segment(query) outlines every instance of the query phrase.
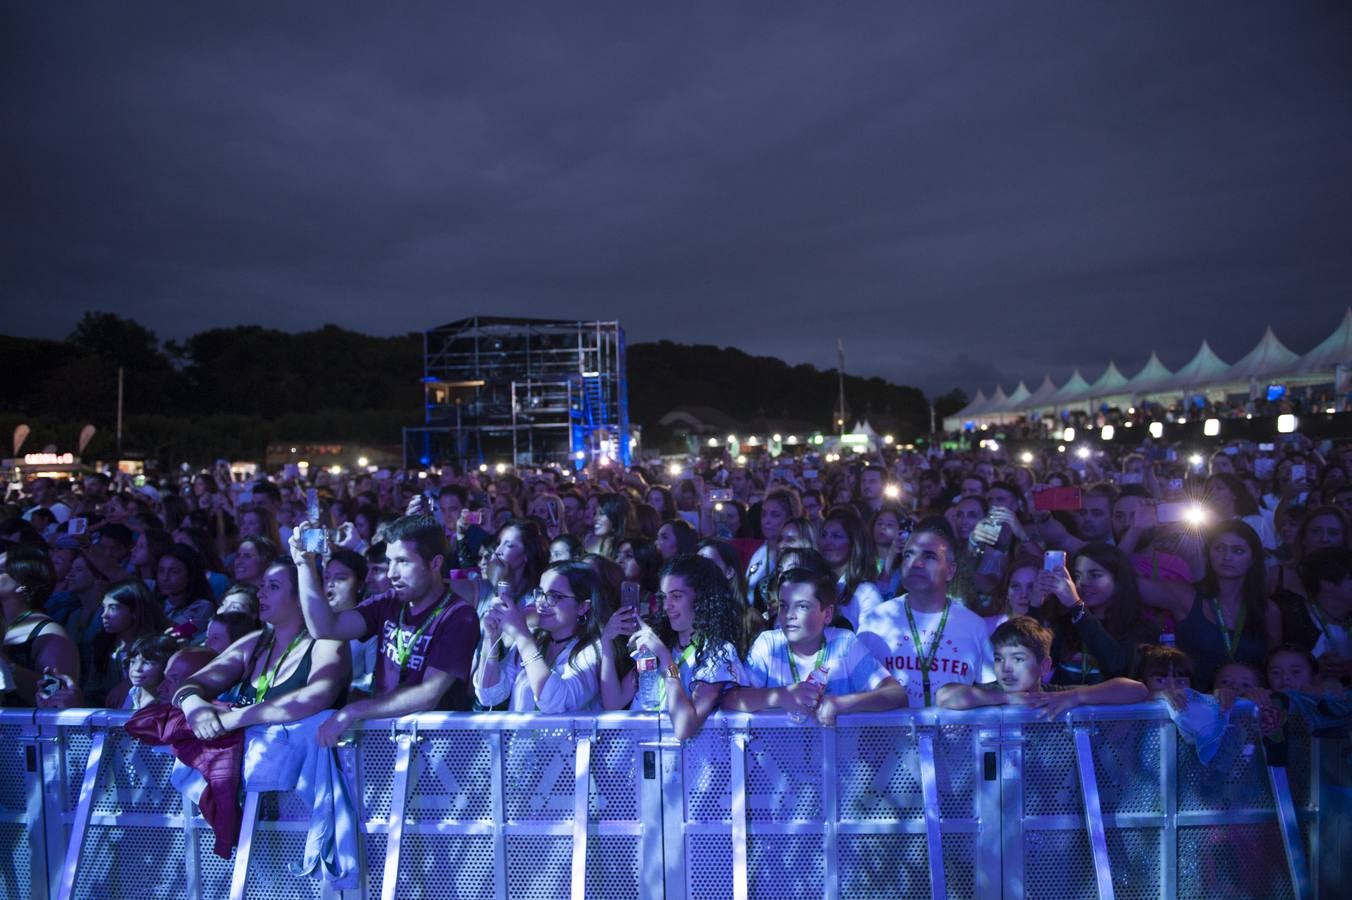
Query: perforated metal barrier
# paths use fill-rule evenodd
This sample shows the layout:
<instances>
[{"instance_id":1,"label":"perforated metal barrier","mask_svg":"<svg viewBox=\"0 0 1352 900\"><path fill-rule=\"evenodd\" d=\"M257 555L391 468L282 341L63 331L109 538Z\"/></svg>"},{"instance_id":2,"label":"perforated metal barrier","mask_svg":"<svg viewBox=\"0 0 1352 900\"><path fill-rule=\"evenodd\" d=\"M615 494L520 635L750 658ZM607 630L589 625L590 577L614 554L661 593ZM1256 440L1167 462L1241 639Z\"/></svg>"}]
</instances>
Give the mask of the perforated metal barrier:
<instances>
[{"instance_id":1,"label":"perforated metal barrier","mask_svg":"<svg viewBox=\"0 0 1352 900\"><path fill-rule=\"evenodd\" d=\"M1218 769L1202 766L1159 706L1079 708L1056 722L1037 721L1026 710L924 711L844 717L833 730L798 724L778 715L715 715L692 741L676 741L663 718L620 714L586 717L432 714L367 724L338 753L360 808L362 884L340 896L457 900L612 898L809 898L1046 897L1197 898L1317 896L1321 848L1320 784L1320 742L1295 736L1286 769L1269 769L1249 710L1238 710L1239 752ZM215 857L210 827L168 782L172 757L125 736L126 713L0 711L0 897L181 897L299 898L339 896L320 881L289 874L304 848L311 810L294 793L246 794L241 841L231 861ZM1326 876L1323 893L1338 894Z\"/></svg>"}]
</instances>

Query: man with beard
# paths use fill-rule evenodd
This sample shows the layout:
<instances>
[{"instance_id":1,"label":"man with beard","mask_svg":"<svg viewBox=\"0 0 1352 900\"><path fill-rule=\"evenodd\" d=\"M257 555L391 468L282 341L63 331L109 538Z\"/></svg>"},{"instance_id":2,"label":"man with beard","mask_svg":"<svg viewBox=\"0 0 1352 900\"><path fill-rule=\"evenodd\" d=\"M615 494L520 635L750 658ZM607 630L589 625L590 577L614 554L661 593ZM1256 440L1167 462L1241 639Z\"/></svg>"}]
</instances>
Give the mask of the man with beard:
<instances>
[{"instance_id":1,"label":"man with beard","mask_svg":"<svg viewBox=\"0 0 1352 900\"><path fill-rule=\"evenodd\" d=\"M859 637L881 663L907 690L910 707L933 705L939 686L954 683L969 685L995 680L991 648L984 620L948 595L948 586L958 572L953 533L941 517L929 517L918 524L907 541L901 563L904 594L874 606L860 615Z\"/></svg>"},{"instance_id":2,"label":"man with beard","mask_svg":"<svg viewBox=\"0 0 1352 900\"><path fill-rule=\"evenodd\" d=\"M299 537L309 523L297 528L290 547L297 562L302 608L308 629L313 637L352 641L380 637L372 696L348 703L321 727L317 735L321 745L332 746L347 728L366 719L389 718L430 710L470 710L471 704L469 681L474 651L480 634L474 606L446 589L442 576L447 550L443 528L431 516L405 516L387 529L386 557L391 591L367 599L355 609L336 611L327 603L314 555L303 552Z\"/></svg>"}]
</instances>

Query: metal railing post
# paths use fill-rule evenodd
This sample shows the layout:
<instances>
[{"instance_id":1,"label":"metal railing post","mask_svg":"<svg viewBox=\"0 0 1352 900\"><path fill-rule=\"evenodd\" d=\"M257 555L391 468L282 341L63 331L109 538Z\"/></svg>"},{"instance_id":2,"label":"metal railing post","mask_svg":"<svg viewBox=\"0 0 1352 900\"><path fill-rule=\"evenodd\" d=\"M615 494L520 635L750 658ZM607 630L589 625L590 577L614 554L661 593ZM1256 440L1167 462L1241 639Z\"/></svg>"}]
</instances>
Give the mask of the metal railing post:
<instances>
[{"instance_id":1,"label":"metal railing post","mask_svg":"<svg viewBox=\"0 0 1352 900\"><path fill-rule=\"evenodd\" d=\"M78 804L62 870L58 895L63 900L73 897L79 860L89 826L93 802L108 735L106 729L102 729L94 736L87 761Z\"/></svg>"},{"instance_id":2,"label":"metal railing post","mask_svg":"<svg viewBox=\"0 0 1352 900\"><path fill-rule=\"evenodd\" d=\"M400 854L407 807L412 750L416 739L417 724L414 720L407 730L399 730L397 724L392 727L396 748L389 828L387 839L384 875L382 882L382 900L395 900L398 894Z\"/></svg>"},{"instance_id":3,"label":"metal railing post","mask_svg":"<svg viewBox=\"0 0 1352 900\"><path fill-rule=\"evenodd\" d=\"M749 735L744 725L733 731L730 752L731 824L731 856L734 900L747 900L749 895L747 845L747 827L746 752L749 741Z\"/></svg>"},{"instance_id":4,"label":"metal railing post","mask_svg":"<svg viewBox=\"0 0 1352 900\"><path fill-rule=\"evenodd\" d=\"M942 849L942 834L933 738L935 729L927 727L920 731L918 738L918 748L922 791L925 807L924 813L926 829L928 866L930 878L930 893L932 897L947 897L946 877Z\"/></svg>"},{"instance_id":5,"label":"metal railing post","mask_svg":"<svg viewBox=\"0 0 1352 900\"><path fill-rule=\"evenodd\" d=\"M1083 727L1073 727L1074 746L1086 821L1086 825L1098 892L1099 900L1113 900L1115 895L1112 882L1110 860L1106 845L1106 838L1101 809L1097 778L1088 729Z\"/></svg>"}]
</instances>

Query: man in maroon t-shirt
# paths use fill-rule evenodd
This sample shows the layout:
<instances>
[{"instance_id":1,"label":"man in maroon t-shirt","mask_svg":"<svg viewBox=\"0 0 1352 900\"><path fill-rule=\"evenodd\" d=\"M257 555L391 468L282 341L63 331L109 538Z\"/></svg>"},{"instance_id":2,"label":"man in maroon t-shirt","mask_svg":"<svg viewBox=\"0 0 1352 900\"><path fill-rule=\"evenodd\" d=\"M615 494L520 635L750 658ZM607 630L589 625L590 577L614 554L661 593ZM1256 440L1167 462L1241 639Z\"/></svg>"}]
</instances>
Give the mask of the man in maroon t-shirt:
<instances>
[{"instance_id":1,"label":"man in maroon t-shirt","mask_svg":"<svg viewBox=\"0 0 1352 900\"><path fill-rule=\"evenodd\" d=\"M373 696L349 703L319 728L318 741L331 747L348 727L363 720L396 717L429 710L468 710L471 697L469 685L473 655L480 636L475 608L446 589L441 576L447 549L444 531L433 517L407 516L396 521L387 531L388 578L393 590L364 601L358 608L335 612L327 603L313 554L302 554L299 536L306 526L296 528L291 541L292 554L297 558L302 607L308 629L315 638L361 640L380 635Z\"/></svg>"}]
</instances>

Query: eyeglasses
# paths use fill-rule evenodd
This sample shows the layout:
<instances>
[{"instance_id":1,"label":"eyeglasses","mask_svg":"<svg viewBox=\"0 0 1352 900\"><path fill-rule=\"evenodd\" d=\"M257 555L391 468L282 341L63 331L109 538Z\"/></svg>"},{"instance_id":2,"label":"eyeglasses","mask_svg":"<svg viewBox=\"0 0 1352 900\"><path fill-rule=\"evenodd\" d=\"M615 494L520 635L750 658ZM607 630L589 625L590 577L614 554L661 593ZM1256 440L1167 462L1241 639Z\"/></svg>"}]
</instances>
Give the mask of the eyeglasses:
<instances>
[{"instance_id":1,"label":"eyeglasses","mask_svg":"<svg viewBox=\"0 0 1352 900\"><path fill-rule=\"evenodd\" d=\"M557 606L559 602L566 599L575 600L576 596L553 591L546 591L537 587L532 593L532 600L537 608L551 609Z\"/></svg>"}]
</instances>

